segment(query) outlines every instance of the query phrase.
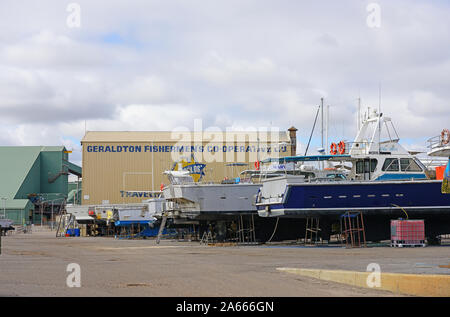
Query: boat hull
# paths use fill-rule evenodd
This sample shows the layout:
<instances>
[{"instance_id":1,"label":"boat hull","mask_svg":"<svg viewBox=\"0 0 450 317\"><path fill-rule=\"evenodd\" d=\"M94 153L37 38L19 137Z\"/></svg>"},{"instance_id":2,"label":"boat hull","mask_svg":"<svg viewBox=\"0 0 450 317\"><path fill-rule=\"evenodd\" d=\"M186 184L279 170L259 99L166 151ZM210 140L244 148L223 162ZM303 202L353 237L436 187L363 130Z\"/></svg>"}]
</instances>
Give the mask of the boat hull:
<instances>
[{"instance_id":1,"label":"boat hull","mask_svg":"<svg viewBox=\"0 0 450 317\"><path fill-rule=\"evenodd\" d=\"M367 214L397 215L399 210L409 215L442 214L442 213L450 215L450 195L441 193L442 181L409 181L407 182L357 182L288 184L283 195L283 199L279 202L265 204L264 200L258 204L258 214L263 217L277 217L281 216L294 217L322 216L327 215L339 215L347 211L363 211Z\"/></svg>"},{"instance_id":2,"label":"boat hull","mask_svg":"<svg viewBox=\"0 0 450 317\"><path fill-rule=\"evenodd\" d=\"M200 220L207 220L227 218L243 214L257 214L257 210L255 204L255 198L261 185L257 184L200 184L176 185L170 184L163 189L163 195L167 202L167 210L171 211L179 217L184 218Z\"/></svg>"}]
</instances>

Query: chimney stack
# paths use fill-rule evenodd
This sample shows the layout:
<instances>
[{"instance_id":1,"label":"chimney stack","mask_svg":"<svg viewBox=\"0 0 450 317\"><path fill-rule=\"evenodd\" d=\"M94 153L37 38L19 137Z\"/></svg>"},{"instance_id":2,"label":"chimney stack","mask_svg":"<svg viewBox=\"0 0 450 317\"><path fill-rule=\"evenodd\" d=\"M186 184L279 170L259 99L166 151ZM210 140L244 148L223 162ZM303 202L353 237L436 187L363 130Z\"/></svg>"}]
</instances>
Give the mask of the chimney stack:
<instances>
[{"instance_id":1,"label":"chimney stack","mask_svg":"<svg viewBox=\"0 0 450 317\"><path fill-rule=\"evenodd\" d=\"M290 147L291 145L291 156L296 156L296 148L297 142L296 133L298 130L293 125L292 127L288 129L289 133L290 140L291 142Z\"/></svg>"}]
</instances>

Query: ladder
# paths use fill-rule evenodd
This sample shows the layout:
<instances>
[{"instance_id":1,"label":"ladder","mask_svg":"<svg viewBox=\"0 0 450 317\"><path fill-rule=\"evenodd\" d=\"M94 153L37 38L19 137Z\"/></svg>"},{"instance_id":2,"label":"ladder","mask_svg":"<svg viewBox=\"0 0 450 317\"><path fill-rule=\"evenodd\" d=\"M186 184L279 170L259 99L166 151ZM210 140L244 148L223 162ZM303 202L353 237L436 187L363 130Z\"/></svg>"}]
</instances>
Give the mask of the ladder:
<instances>
[{"instance_id":1,"label":"ladder","mask_svg":"<svg viewBox=\"0 0 450 317\"><path fill-rule=\"evenodd\" d=\"M71 214L70 214L65 213L60 216L60 219L58 223L58 227L56 233L56 237L60 237L65 235L64 234L68 231L66 230L69 229L70 225L74 225L74 221L75 217Z\"/></svg>"},{"instance_id":2,"label":"ladder","mask_svg":"<svg viewBox=\"0 0 450 317\"><path fill-rule=\"evenodd\" d=\"M66 226L65 225L65 222L68 214L67 213L66 208L62 209L66 204L66 198L65 198L59 208L59 214L60 218L58 222L58 226L56 232L56 237L59 237L64 236L64 235L67 230L68 226L65 227L64 231L61 231L62 227ZM70 218L71 218L72 218L72 214L70 214ZM67 223L70 223L70 219L69 218L69 222Z\"/></svg>"},{"instance_id":3,"label":"ladder","mask_svg":"<svg viewBox=\"0 0 450 317\"><path fill-rule=\"evenodd\" d=\"M200 244L204 244L213 243L214 241L214 239L213 239L211 231L208 230L206 233L206 230L203 234L202 239L201 238Z\"/></svg>"}]
</instances>

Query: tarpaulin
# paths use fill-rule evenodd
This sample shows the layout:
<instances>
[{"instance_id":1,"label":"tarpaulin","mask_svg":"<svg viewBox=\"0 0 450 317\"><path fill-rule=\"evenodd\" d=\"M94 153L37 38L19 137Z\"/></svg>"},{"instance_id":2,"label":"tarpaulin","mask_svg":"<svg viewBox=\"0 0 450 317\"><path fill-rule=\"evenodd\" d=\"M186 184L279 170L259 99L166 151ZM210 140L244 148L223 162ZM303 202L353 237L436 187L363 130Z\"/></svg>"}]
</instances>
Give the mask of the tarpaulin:
<instances>
[{"instance_id":1,"label":"tarpaulin","mask_svg":"<svg viewBox=\"0 0 450 317\"><path fill-rule=\"evenodd\" d=\"M450 157L445 171L444 174L442 186L442 193L446 194L450 194Z\"/></svg>"}]
</instances>

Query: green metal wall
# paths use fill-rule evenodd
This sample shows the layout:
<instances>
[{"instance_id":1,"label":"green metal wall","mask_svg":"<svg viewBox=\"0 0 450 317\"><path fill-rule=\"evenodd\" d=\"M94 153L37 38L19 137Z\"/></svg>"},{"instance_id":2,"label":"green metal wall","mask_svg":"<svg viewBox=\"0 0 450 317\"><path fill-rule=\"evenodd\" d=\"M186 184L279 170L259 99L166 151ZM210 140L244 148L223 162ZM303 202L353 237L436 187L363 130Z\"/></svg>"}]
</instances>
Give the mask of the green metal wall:
<instances>
[{"instance_id":1,"label":"green metal wall","mask_svg":"<svg viewBox=\"0 0 450 317\"><path fill-rule=\"evenodd\" d=\"M38 194L48 201L54 201L56 205L61 202L67 196L69 191L68 184L68 173L69 169L67 165L71 165L68 161L68 154L63 146L51 146L49 147L0 147L0 164L0 173L5 176L0 179L0 196L7 198L6 214L7 218L13 220L16 225L27 223L30 219L29 215L30 210L34 210L34 205L28 199L28 194ZM38 213L32 213L33 223L39 224L42 216ZM3 203L0 203L0 213L3 214ZM81 173L81 168L72 164L72 168L77 167Z\"/></svg>"},{"instance_id":2,"label":"green metal wall","mask_svg":"<svg viewBox=\"0 0 450 317\"><path fill-rule=\"evenodd\" d=\"M41 174L40 161L39 157L34 163L28 174L16 194L14 198L17 199L28 199L28 193L39 193L41 190Z\"/></svg>"},{"instance_id":3,"label":"green metal wall","mask_svg":"<svg viewBox=\"0 0 450 317\"><path fill-rule=\"evenodd\" d=\"M68 172L68 168L64 164L63 158L64 160L68 155L62 151L42 151L40 155L41 166L40 191L42 193L59 193L63 194L67 197L68 189L68 175L61 175L56 178L56 180L49 184L49 179L55 177L62 172Z\"/></svg>"},{"instance_id":4,"label":"green metal wall","mask_svg":"<svg viewBox=\"0 0 450 317\"><path fill-rule=\"evenodd\" d=\"M29 222L30 220L30 211L34 209L34 205L30 202L28 202L24 208L14 208L6 209L6 218L14 221L14 225L22 225ZM3 215L4 211L2 205L0 213ZM40 218L39 216L39 220L40 222Z\"/></svg>"}]
</instances>

